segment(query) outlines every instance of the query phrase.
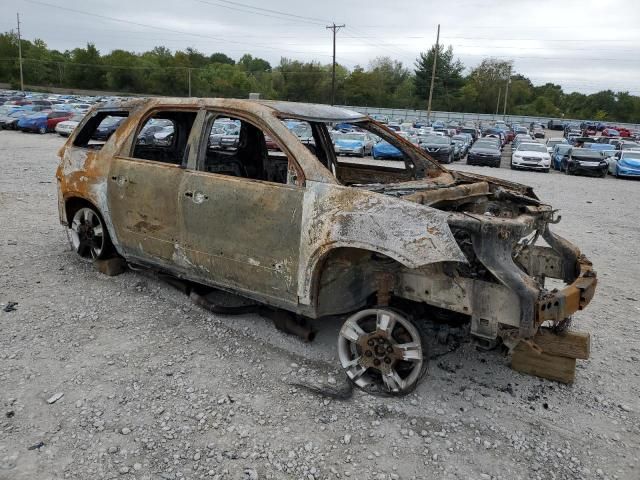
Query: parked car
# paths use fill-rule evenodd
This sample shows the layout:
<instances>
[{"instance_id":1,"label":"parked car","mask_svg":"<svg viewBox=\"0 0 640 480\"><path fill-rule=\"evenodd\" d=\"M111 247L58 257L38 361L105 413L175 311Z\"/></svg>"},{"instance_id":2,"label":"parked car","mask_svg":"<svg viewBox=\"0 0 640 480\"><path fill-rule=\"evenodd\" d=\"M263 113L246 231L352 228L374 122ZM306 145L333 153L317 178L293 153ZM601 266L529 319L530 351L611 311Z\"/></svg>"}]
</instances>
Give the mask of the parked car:
<instances>
[{"instance_id":1,"label":"parked car","mask_svg":"<svg viewBox=\"0 0 640 480\"><path fill-rule=\"evenodd\" d=\"M554 147L559 144L564 144L568 143L566 139L562 138L551 138L547 139L546 144L547 150L549 154L552 154Z\"/></svg>"},{"instance_id":2,"label":"parked car","mask_svg":"<svg viewBox=\"0 0 640 480\"><path fill-rule=\"evenodd\" d=\"M284 318L322 321L327 317L344 318L337 336L337 356L346 376L360 389L398 395L410 393L425 374L429 355L420 329L429 311L450 311L466 321L471 335L488 348L506 337L512 345L535 336L542 324L562 322L587 306L596 291L597 275L579 249L553 232L553 224L560 220L552 206L539 199L530 187L484 176L447 170L415 146L358 112L322 105L226 99L155 98L108 104L90 111L59 152L60 162L56 173L60 222L66 227L71 246L80 257L102 260L118 255L127 262L193 282L192 298L206 304L206 292L218 288L236 293L281 312ZM326 124L348 121L394 145L406 159L394 168L364 158L352 165L337 163ZM208 141L214 118L223 115L241 117L240 140L235 151L211 150ZM167 147L136 145L135 137L149 117L173 120L175 127L174 143ZM279 119L294 118L310 122L318 140L314 155ZM129 115L103 146L88 143L106 116ZM264 146L266 132L284 148L272 155ZM547 288L541 278L563 280L564 289L555 283ZM520 241L540 234L545 245Z\"/></svg>"},{"instance_id":3,"label":"parked car","mask_svg":"<svg viewBox=\"0 0 640 480\"><path fill-rule=\"evenodd\" d=\"M620 132L617 130L610 128L606 128L602 130L601 135L604 137L620 137Z\"/></svg>"},{"instance_id":4,"label":"parked car","mask_svg":"<svg viewBox=\"0 0 640 480\"><path fill-rule=\"evenodd\" d=\"M551 163L551 158L547 150L545 145L538 143L523 143L525 142L519 144L516 150L512 153L511 164L511 169L526 169L541 170L544 172L549 172Z\"/></svg>"},{"instance_id":5,"label":"parked car","mask_svg":"<svg viewBox=\"0 0 640 480\"><path fill-rule=\"evenodd\" d=\"M565 143L561 143L554 146L553 152L551 154L551 167L555 170L561 171L562 169L563 161L567 160L572 148L571 144Z\"/></svg>"},{"instance_id":6,"label":"parked car","mask_svg":"<svg viewBox=\"0 0 640 480\"><path fill-rule=\"evenodd\" d=\"M16 110L4 116L0 116L0 128L10 130L16 130L17 128L18 121L22 118L28 115L30 115L33 113L30 111L20 110Z\"/></svg>"},{"instance_id":7,"label":"parked car","mask_svg":"<svg viewBox=\"0 0 640 480\"><path fill-rule=\"evenodd\" d=\"M36 132L41 134L45 134L48 131L47 124L49 112L38 112L26 115L19 119L17 123L17 128L24 132Z\"/></svg>"},{"instance_id":8,"label":"parked car","mask_svg":"<svg viewBox=\"0 0 640 480\"><path fill-rule=\"evenodd\" d=\"M640 144L639 143L627 140L623 140L614 147L618 150L629 150L638 149L640 148Z\"/></svg>"},{"instance_id":9,"label":"parked car","mask_svg":"<svg viewBox=\"0 0 640 480\"><path fill-rule=\"evenodd\" d=\"M335 133L332 135L336 154L344 156L351 155L362 157L371 155L374 145L373 139L371 137L368 133L360 132L350 132L348 133Z\"/></svg>"},{"instance_id":10,"label":"parked car","mask_svg":"<svg viewBox=\"0 0 640 480\"><path fill-rule=\"evenodd\" d=\"M466 134L459 134L452 137L452 141L457 142L455 143L460 143L461 147L460 157L466 156L470 148L472 143L471 136L467 136Z\"/></svg>"},{"instance_id":11,"label":"parked car","mask_svg":"<svg viewBox=\"0 0 640 480\"><path fill-rule=\"evenodd\" d=\"M403 160L404 156L403 152L395 146L387 141L383 140L377 143L373 146L372 153L373 159L380 160L386 159L395 160Z\"/></svg>"},{"instance_id":12,"label":"parked car","mask_svg":"<svg viewBox=\"0 0 640 480\"><path fill-rule=\"evenodd\" d=\"M455 147L449 137L443 136L430 135L424 139L421 145L422 149L432 158L438 162L448 164L453 162L455 158Z\"/></svg>"},{"instance_id":13,"label":"parked car","mask_svg":"<svg viewBox=\"0 0 640 480\"><path fill-rule=\"evenodd\" d=\"M533 140L531 136L527 133L525 134L519 134L515 137L513 142L512 143L512 150L516 150L518 147L520 143L531 143Z\"/></svg>"},{"instance_id":14,"label":"parked car","mask_svg":"<svg viewBox=\"0 0 640 480\"><path fill-rule=\"evenodd\" d=\"M468 126L464 126L460 129L460 133L465 133L471 135L473 139L474 142L479 136L477 128Z\"/></svg>"},{"instance_id":15,"label":"parked car","mask_svg":"<svg viewBox=\"0 0 640 480\"><path fill-rule=\"evenodd\" d=\"M564 159L560 170L564 170L567 175L575 175L580 174L595 175L605 177L608 169L608 163L599 151L588 148L576 148L574 147L567 158Z\"/></svg>"},{"instance_id":16,"label":"parked car","mask_svg":"<svg viewBox=\"0 0 640 480\"><path fill-rule=\"evenodd\" d=\"M477 165L495 167L500 167L501 161L501 155L502 153L497 143L483 139L478 139L472 146L467 155L466 163L469 165Z\"/></svg>"},{"instance_id":17,"label":"parked car","mask_svg":"<svg viewBox=\"0 0 640 480\"><path fill-rule=\"evenodd\" d=\"M168 126L172 126L172 122L168 120L159 120L153 119L144 126L139 133L136 139L136 143L142 145L148 144L152 144L156 141L154 135L160 132L164 128Z\"/></svg>"},{"instance_id":18,"label":"parked car","mask_svg":"<svg viewBox=\"0 0 640 480\"><path fill-rule=\"evenodd\" d=\"M115 131L125 119L127 117L117 116L108 116L103 119L101 123L93 132L91 137L93 140L104 141L108 140Z\"/></svg>"},{"instance_id":19,"label":"parked car","mask_svg":"<svg viewBox=\"0 0 640 480\"><path fill-rule=\"evenodd\" d=\"M531 131L533 137L536 138L543 138L545 137L545 133L542 127L540 126L534 126L532 130Z\"/></svg>"},{"instance_id":20,"label":"parked car","mask_svg":"<svg viewBox=\"0 0 640 480\"><path fill-rule=\"evenodd\" d=\"M551 130L564 130L564 122L560 120L549 120L548 125L547 123L547 128Z\"/></svg>"},{"instance_id":21,"label":"parked car","mask_svg":"<svg viewBox=\"0 0 640 480\"><path fill-rule=\"evenodd\" d=\"M617 177L635 177L640 178L640 151L636 150L626 150L624 151L618 151L607 159L609 173Z\"/></svg>"},{"instance_id":22,"label":"parked car","mask_svg":"<svg viewBox=\"0 0 640 480\"><path fill-rule=\"evenodd\" d=\"M74 116L75 112L71 110L65 111L54 110L48 114L46 126L46 132L54 132L57 125L61 122L68 120Z\"/></svg>"},{"instance_id":23,"label":"parked car","mask_svg":"<svg viewBox=\"0 0 640 480\"><path fill-rule=\"evenodd\" d=\"M62 136L66 137L70 135L75 129L80 122L84 118L84 114L77 114L66 120L59 122L55 127L55 132Z\"/></svg>"}]
</instances>

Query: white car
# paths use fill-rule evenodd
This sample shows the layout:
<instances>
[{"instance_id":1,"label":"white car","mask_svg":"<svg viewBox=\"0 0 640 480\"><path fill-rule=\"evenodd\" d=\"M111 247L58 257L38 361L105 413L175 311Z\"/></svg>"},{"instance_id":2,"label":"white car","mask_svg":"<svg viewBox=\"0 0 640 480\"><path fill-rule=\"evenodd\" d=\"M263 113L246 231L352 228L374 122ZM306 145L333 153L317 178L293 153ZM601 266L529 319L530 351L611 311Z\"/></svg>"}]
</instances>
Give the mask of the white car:
<instances>
[{"instance_id":1,"label":"white car","mask_svg":"<svg viewBox=\"0 0 640 480\"><path fill-rule=\"evenodd\" d=\"M546 142L547 152L551 155L555 146L559 144L566 144L568 143L566 139L562 138L549 138Z\"/></svg>"},{"instance_id":2,"label":"white car","mask_svg":"<svg viewBox=\"0 0 640 480\"><path fill-rule=\"evenodd\" d=\"M75 129L80 122L84 117L84 115L80 114L79 115L75 115L68 120L60 122L55 126L55 132L62 136L66 137L70 135Z\"/></svg>"},{"instance_id":3,"label":"white car","mask_svg":"<svg viewBox=\"0 0 640 480\"><path fill-rule=\"evenodd\" d=\"M551 157L545 145L538 143L525 143L523 142L518 145L517 149L513 152L511 162L511 169L516 169L520 168L540 170L545 172L549 172L551 164Z\"/></svg>"}]
</instances>

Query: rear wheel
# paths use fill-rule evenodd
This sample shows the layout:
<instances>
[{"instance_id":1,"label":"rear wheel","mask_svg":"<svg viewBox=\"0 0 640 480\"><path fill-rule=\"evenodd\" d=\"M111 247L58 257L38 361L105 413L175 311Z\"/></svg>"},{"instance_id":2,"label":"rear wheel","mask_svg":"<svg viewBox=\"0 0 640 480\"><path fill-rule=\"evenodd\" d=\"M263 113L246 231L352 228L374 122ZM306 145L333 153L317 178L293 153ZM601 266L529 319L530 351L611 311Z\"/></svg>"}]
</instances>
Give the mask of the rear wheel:
<instances>
[{"instance_id":1,"label":"rear wheel","mask_svg":"<svg viewBox=\"0 0 640 480\"><path fill-rule=\"evenodd\" d=\"M68 233L70 243L74 251L83 258L102 259L108 258L113 255L114 249L104 222L100 214L92 207L86 206L78 209L73 216Z\"/></svg>"},{"instance_id":2,"label":"rear wheel","mask_svg":"<svg viewBox=\"0 0 640 480\"><path fill-rule=\"evenodd\" d=\"M371 393L385 393L395 395L403 395L411 392L426 372L427 361L426 346L423 336L417 326L399 312L386 308L373 308L360 311L347 318L340 331L338 342L338 353L340 362L348 377L356 386Z\"/></svg>"},{"instance_id":3,"label":"rear wheel","mask_svg":"<svg viewBox=\"0 0 640 480\"><path fill-rule=\"evenodd\" d=\"M46 127L44 126L42 126L38 128L38 133L41 134L45 134L47 131Z\"/></svg>"}]
</instances>

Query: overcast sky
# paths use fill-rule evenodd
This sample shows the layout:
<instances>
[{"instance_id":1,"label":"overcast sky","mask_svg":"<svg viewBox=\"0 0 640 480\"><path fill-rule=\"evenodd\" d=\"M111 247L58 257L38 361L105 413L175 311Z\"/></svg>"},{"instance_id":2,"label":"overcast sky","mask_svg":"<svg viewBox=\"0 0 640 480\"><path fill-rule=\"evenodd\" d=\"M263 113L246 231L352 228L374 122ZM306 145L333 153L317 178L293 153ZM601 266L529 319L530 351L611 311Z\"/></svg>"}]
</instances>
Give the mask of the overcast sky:
<instances>
[{"instance_id":1,"label":"overcast sky","mask_svg":"<svg viewBox=\"0 0 640 480\"><path fill-rule=\"evenodd\" d=\"M237 60L245 52L261 57L276 65L282 56L302 60L331 61L331 32L324 27L331 22L347 25L338 34L337 61L351 70L356 64L365 67L377 56L388 56L412 68L417 55L435 43L436 25L441 23L441 44L453 46L454 52L469 70L487 56L513 61L515 72L527 75L536 85L550 81L562 85L565 90L589 93L608 88L640 95L640 0L420 0L393 1L369 0L325 0L310 2L295 0L118 0L1 0L0 5L0 32L15 29L15 12L20 11L23 38L42 38L50 48L66 50L94 42L102 54L117 48L140 52L162 45L174 50L192 47L206 54L220 51Z\"/></svg>"}]
</instances>

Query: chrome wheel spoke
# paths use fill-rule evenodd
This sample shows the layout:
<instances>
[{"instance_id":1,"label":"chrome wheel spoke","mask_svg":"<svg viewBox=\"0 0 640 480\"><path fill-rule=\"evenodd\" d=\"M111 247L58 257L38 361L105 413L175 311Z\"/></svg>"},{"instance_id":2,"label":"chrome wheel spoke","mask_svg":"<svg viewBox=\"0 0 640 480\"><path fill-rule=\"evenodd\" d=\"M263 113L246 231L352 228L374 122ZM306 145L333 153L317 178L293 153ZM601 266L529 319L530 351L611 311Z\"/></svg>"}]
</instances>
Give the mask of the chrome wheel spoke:
<instances>
[{"instance_id":1,"label":"chrome wheel spoke","mask_svg":"<svg viewBox=\"0 0 640 480\"><path fill-rule=\"evenodd\" d=\"M397 392L404 390L406 387L406 383L398 374L395 369L391 369L391 371L383 375L383 381L385 385L390 391Z\"/></svg>"},{"instance_id":2,"label":"chrome wheel spoke","mask_svg":"<svg viewBox=\"0 0 640 480\"><path fill-rule=\"evenodd\" d=\"M347 320L340 331L340 335L348 340L352 342L357 342L360 337L367 334L362 329L355 321L351 320Z\"/></svg>"},{"instance_id":3,"label":"chrome wheel spoke","mask_svg":"<svg viewBox=\"0 0 640 480\"><path fill-rule=\"evenodd\" d=\"M377 312L376 325L377 330L384 332L390 336L396 324L396 319L388 312L384 310L381 310Z\"/></svg>"},{"instance_id":4,"label":"chrome wheel spoke","mask_svg":"<svg viewBox=\"0 0 640 480\"><path fill-rule=\"evenodd\" d=\"M398 344L395 346L398 351L399 349L400 357L401 359L407 361L419 361L423 358L421 345L416 342L408 342L410 343Z\"/></svg>"}]
</instances>

